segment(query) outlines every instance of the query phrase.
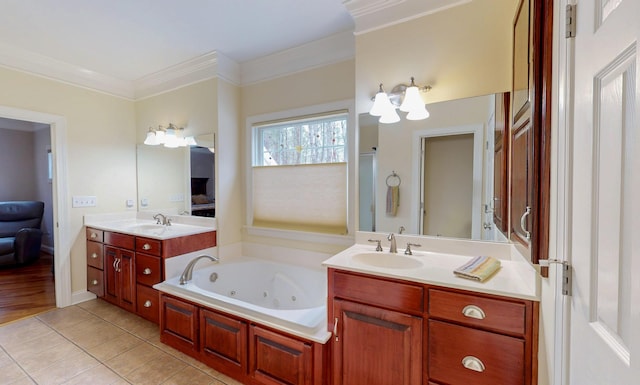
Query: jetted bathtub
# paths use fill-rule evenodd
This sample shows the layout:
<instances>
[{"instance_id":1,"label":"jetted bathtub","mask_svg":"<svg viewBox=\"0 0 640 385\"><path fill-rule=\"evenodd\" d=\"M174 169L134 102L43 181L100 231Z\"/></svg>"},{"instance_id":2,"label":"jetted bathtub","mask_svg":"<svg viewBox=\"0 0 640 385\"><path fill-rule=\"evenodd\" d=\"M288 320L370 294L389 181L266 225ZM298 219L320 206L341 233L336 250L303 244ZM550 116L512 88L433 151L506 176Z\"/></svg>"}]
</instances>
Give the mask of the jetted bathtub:
<instances>
[{"instance_id":1,"label":"jetted bathtub","mask_svg":"<svg viewBox=\"0 0 640 385\"><path fill-rule=\"evenodd\" d=\"M326 272L322 270L314 270L302 267L253 258L243 257L211 265L194 271L192 280L184 285L179 285L179 277L174 277L154 286L158 290L181 298L255 322L294 334L323 344L331 336L326 330L326 299L327 293Z\"/></svg>"}]
</instances>

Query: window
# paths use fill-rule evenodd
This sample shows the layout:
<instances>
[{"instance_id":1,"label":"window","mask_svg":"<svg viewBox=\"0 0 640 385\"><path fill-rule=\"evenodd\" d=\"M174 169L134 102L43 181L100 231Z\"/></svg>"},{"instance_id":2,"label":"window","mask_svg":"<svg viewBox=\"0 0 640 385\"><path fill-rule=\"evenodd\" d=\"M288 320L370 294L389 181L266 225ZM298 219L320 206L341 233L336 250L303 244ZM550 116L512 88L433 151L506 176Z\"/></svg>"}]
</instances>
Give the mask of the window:
<instances>
[{"instance_id":1,"label":"window","mask_svg":"<svg viewBox=\"0 0 640 385\"><path fill-rule=\"evenodd\" d=\"M348 113L344 111L335 112L276 121L252 124L252 168L251 172L252 192L252 226L343 235L347 233L347 161Z\"/></svg>"}]
</instances>

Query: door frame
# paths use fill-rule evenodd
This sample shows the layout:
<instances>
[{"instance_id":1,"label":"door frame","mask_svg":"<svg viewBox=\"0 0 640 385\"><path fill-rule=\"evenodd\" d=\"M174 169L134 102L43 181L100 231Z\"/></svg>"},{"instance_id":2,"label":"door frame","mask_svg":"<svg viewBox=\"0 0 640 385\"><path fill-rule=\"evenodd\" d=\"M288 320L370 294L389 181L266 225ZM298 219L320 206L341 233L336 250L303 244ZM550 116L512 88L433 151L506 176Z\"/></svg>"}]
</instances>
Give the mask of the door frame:
<instances>
[{"instance_id":1,"label":"door frame","mask_svg":"<svg viewBox=\"0 0 640 385\"><path fill-rule=\"evenodd\" d=\"M70 249L71 250L69 197L68 185L67 156L67 125L66 118L62 116L5 106L0 106L0 117L46 124L50 125L52 155L54 164L52 186L54 253L55 295L57 308L72 305Z\"/></svg>"},{"instance_id":2,"label":"door frame","mask_svg":"<svg viewBox=\"0 0 640 385\"><path fill-rule=\"evenodd\" d=\"M473 134L474 141L473 148L473 163L472 218L472 239L480 239L481 235L481 210L483 198L482 178L483 170L483 152L482 147L484 140L484 123L476 124L416 130L413 133L412 144L413 142L412 155L412 180L420 182L412 184L411 199L412 205L417 205L417 208L411 210L410 221L411 228L418 230L418 234L422 232L421 223L422 208L420 203L421 201L421 192L423 183L422 170L422 142L424 138L460 135L467 134Z\"/></svg>"}]
</instances>

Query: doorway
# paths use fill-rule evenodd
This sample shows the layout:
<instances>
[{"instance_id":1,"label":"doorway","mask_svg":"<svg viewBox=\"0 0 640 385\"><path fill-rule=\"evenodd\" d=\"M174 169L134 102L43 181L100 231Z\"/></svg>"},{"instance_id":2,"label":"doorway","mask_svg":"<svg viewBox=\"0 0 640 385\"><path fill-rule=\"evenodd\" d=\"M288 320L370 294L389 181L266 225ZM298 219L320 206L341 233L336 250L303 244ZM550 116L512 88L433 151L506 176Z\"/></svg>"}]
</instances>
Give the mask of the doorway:
<instances>
[{"instance_id":1,"label":"doorway","mask_svg":"<svg viewBox=\"0 0 640 385\"><path fill-rule=\"evenodd\" d=\"M70 226L69 194L67 190L67 166L66 145L67 141L66 134L66 118L61 116L5 106L0 106L0 117L5 118L49 125L50 129L51 146L50 147L52 204L53 213L52 218L52 228L54 249L53 262L55 281L55 298L57 307L64 307L72 305L70 254L71 243Z\"/></svg>"}]
</instances>

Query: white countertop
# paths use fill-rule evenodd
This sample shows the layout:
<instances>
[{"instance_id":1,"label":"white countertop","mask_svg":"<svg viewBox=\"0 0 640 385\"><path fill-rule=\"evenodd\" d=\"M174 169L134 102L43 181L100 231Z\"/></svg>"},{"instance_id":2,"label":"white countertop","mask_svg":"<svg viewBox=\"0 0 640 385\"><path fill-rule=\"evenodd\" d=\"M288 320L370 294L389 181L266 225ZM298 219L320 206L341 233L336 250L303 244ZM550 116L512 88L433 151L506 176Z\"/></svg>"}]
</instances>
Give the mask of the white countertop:
<instances>
[{"instance_id":1,"label":"white countertop","mask_svg":"<svg viewBox=\"0 0 640 385\"><path fill-rule=\"evenodd\" d=\"M398 254L389 253L388 244L383 243L384 249L380 252L375 251L376 243L358 243L326 260L323 265L333 268L385 277L472 291L537 301L540 300L539 280L537 270L523 258L513 254L518 252L509 244L499 245L494 248L496 258L501 262L501 269L483 283L455 276L453 271L477 255L487 255L486 251L494 247L486 242L477 242L478 254L465 255L443 252L448 247L441 245L429 248L429 244L438 241L411 237L411 243L422 242L422 247L413 249L413 255L403 255L405 242L398 242ZM474 249L472 241L464 240L463 249ZM365 259L360 258L365 254Z\"/></svg>"},{"instance_id":2,"label":"white countertop","mask_svg":"<svg viewBox=\"0 0 640 385\"><path fill-rule=\"evenodd\" d=\"M167 215L171 220L171 226L157 225L156 220L152 219L153 214L143 213L123 213L121 214L103 214L89 215L85 216L84 221L85 226L95 228L101 230L109 231L161 240L169 239L208 232L216 230L216 223L215 218L194 217L178 215Z\"/></svg>"}]
</instances>

